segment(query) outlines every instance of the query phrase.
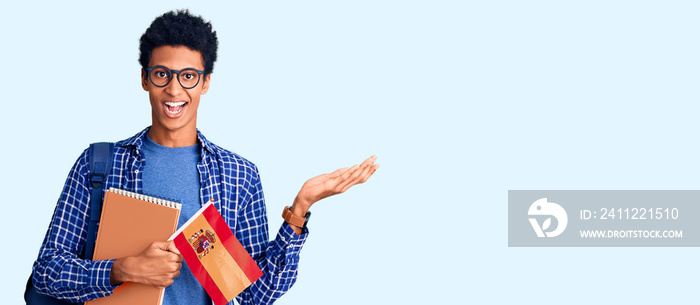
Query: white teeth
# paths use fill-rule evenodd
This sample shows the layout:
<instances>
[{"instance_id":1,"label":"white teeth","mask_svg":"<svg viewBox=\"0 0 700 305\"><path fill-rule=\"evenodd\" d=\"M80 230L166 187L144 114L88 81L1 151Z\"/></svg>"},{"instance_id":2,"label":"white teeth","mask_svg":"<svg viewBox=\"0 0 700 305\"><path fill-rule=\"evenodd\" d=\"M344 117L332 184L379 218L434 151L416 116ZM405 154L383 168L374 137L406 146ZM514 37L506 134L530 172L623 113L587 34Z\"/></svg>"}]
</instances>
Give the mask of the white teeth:
<instances>
[{"instance_id":1,"label":"white teeth","mask_svg":"<svg viewBox=\"0 0 700 305\"><path fill-rule=\"evenodd\" d=\"M183 109L185 107L181 107L187 103L185 102L164 102L164 103L166 106L166 111L172 114L176 114L180 113ZM172 111L171 108L175 109L175 111Z\"/></svg>"}]
</instances>

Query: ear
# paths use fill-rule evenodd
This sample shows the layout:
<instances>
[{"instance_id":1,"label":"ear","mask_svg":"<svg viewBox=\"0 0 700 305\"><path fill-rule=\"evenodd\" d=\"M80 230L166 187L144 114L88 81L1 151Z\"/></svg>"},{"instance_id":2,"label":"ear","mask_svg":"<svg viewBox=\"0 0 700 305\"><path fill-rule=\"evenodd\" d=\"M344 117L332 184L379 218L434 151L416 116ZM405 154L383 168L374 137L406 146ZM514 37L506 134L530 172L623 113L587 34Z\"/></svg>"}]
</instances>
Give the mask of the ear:
<instances>
[{"instance_id":1,"label":"ear","mask_svg":"<svg viewBox=\"0 0 700 305\"><path fill-rule=\"evenodd\" d=\"M145 91L149 91L148 84L148 76L146 70L142 68L141 71L141 81L142 87Z\"/></svg>"},{"instance_id":2,"label":"ear","mask_svg":"<svg viewBox=\"0 0 700 305\"><path fill-rule=\"evenodd\" d=\"M204 82L202 86L202 90L201 93L202 95L206 93L208 90L210 82L211 74L211 73L207 74L206 74L204 78Z\"/></svg>"}]
</instances>

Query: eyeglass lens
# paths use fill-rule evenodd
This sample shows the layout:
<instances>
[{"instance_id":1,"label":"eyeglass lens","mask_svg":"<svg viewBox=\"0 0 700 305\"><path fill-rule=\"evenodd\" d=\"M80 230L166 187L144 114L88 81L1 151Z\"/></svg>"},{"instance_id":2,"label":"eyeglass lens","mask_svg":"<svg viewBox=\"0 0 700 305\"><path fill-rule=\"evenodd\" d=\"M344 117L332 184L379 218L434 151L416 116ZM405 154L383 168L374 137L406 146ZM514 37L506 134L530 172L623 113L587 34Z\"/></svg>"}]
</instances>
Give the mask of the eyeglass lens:
<instances>
[{"instance_id":1,"label":"eyeglass lens","mask_svg":"<svg viewBox=\"0 0 700 305\"><path fill-rule=\"evenodd\" d=\"M182 86L189 89L194 87L198 84L200 75L195 70L191 69L183 69L178 75L178 80ZM159 67L155 67L150 73L150 78L154 85L162 87L168 84L171 78L171 72L165 68Z\"/></svg>"}]
</instances>

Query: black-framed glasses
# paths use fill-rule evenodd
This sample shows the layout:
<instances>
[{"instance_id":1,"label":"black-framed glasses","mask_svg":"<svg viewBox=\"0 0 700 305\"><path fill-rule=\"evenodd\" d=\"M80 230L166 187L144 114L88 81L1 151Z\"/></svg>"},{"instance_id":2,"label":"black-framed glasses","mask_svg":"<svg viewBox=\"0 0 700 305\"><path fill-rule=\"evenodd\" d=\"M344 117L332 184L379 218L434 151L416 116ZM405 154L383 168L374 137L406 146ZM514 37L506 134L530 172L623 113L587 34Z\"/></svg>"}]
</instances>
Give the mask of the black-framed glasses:
<instances>
[{"instance_id":1,"label":"black-framed glasses","mask_svg":"<svg viewBox=\"0 0 700 305\"><path fill-rule=\"evenodd\" d=\"M164 87L168 85L172 78L173 74L177 74L178 75L177 79L181 86L186 89L191 89L197 86L201 78L201 75L206 72L198 70L192 68L188 68L180 70L172 70L164 66L153 66L155 67L146 68L150 82L157 87Z\"/></svg>"}]
</instances>

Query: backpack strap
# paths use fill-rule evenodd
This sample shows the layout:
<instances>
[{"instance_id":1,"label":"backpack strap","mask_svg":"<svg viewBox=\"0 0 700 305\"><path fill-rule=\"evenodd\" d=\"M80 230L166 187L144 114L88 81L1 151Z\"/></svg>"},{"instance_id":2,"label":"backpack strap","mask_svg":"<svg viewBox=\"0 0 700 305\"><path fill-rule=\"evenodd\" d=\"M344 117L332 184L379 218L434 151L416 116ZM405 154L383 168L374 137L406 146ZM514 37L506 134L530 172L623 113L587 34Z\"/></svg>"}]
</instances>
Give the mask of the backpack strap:
<instances>
[{"instance_id":1,"label":"backpack strap","mask_svg":"<svg viewBox=\"0 0 700 305\"><path fill-rule=\"evenodd\" d=\"M100 219L102 206L102 198L103 192L102 187L111 169L112 163L114 143L101 142L91 144L89 150L88 159L91 176L88 178L92 187L90 201L90 219L88 225L88 233L86 239L86 243L80 256L82 258L92 258L97 232L97 225ZM54 305L66 305L75 304L38 293L33 284L32 275L30 275L26 285L24 296L26 304L31 305L45 305L49 304Z\"/></svg>"},{"instance_id":2,"label":"backpack strap","mask_svg":"<svg viewBox=\"0 0 700 305\"><path fill-rule=\"evenodd\" d=\"M91 143L89 151L89 168L91 173L90 178L91 189L90 204L90 220L88 226L88 231L86 239L86 243L82 254L82 258L87 259L91 259L93 255L98 225L100 219L102 207L103 187L104 182L110 171L112 166L113 152L114 143L103 142Z\"/></svg>"}]
</instances>

